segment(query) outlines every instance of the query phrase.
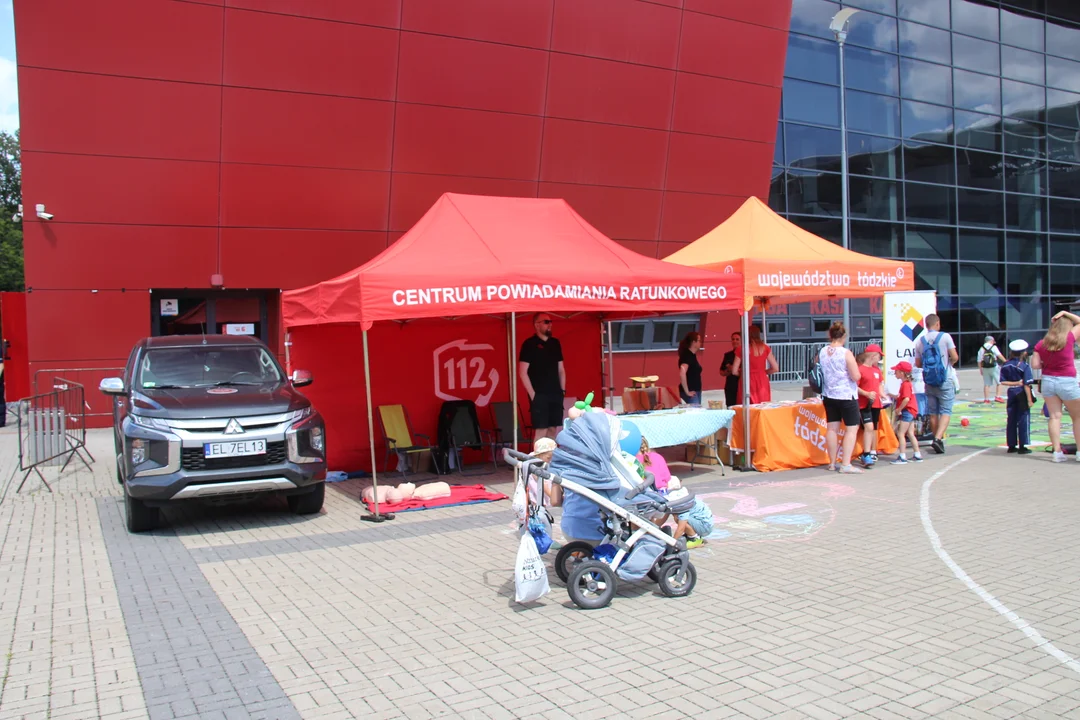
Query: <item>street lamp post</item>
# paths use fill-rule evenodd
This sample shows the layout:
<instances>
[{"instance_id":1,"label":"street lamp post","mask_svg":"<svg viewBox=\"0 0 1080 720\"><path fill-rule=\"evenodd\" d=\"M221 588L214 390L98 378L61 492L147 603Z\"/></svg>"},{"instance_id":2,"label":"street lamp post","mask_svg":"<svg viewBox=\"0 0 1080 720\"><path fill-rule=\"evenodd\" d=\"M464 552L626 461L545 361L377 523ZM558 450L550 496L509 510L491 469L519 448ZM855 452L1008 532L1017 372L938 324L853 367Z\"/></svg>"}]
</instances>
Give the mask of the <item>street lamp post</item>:
<instances>
[{"instance_id":1,"label":"street lamp post","mask_svg":"<svg viewBox=\"0 0 1080 720\"><path fill-rule=\"evenodd\" d=\"M846 121L846 100L844 50L850 19L860 10L853 8L843 8L832 19L829 28L833 33L839 48L840 112L841 153L842 211L842 247L850 250L849 217L849 196L847 136ZM843 321L848 333L852 332L850 325L850 301L846 296L843 300Z\"/></svg>"}]
</instances>

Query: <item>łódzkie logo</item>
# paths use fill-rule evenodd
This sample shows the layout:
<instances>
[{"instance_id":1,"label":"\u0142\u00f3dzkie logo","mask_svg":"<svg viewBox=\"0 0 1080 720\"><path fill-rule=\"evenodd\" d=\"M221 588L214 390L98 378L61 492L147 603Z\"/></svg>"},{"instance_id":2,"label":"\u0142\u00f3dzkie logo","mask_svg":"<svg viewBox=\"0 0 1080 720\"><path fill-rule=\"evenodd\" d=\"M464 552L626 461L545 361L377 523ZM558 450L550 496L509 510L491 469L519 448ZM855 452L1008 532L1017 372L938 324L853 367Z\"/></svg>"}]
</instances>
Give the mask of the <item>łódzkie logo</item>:
<instances>
[{"instance_id":1,"label":"\u0142\u00f3dzkie logo","mask_svg":"<svg viewBox=\"0 0 1080 720\"><path fill-rule=\"evenodd\" d=\"M914 342L924 331L923 317L913 306L907 305L900 316L904 324L900 331L910 340Z\"/></svg>"}]
</instances>

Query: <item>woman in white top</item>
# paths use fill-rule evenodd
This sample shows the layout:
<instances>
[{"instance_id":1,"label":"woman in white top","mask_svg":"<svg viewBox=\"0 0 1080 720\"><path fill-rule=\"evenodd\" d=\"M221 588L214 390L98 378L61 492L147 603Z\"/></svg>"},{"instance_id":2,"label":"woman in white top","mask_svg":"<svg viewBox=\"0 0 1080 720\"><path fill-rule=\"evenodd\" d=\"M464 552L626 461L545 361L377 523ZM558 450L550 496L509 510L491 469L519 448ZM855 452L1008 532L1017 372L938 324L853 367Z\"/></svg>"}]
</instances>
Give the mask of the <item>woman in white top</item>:
<instances>
[{"instance_id":1,"label":"woman in white top","mask_svg":"<svg viewBox=\"0 0 1080 720\"><path fill-rule=\"evenodd\" d=\"M837 470L837 462L840 461L839 471L843 473L861 473L861 470L851 465L860 422L860 411L858 405L858 381L860 377L859 367L852 352L846 348L847 332L842 322L837 321L832 324L829 330L830 344L820 350L818 361L823 375L822 393L827 422L827 432L826 436L829 458L829 470ZM841 423L846 427L842 443L842 454L838 456L839 434Z\"/></svg>"}]
</instances>

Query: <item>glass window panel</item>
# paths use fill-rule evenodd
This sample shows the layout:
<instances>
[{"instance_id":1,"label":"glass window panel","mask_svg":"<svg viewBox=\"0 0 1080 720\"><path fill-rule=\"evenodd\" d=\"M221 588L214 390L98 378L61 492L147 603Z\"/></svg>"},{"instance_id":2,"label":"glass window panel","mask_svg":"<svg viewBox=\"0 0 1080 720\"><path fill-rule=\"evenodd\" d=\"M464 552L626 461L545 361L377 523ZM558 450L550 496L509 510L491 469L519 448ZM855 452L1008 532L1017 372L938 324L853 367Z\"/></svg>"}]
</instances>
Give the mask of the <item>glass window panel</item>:
<instances>
[{"instance_id":1,"label":"glass window panel","mask_svg":"<svg viewBox=\"0 0 1080 720\"><path fill-rule=\"evenodd\" d=\"M1010 192L1023 193L1033 195L1044 195L1048 193L1047 168L1047 163L1042 159L1006 157L1004 165L1005 183L1005 189Z\"/></svg>"},{"instance_id":2,"label":"glass window panel","mask_svg":"<svg viewBox=\"0 0 1080 720\"><path fill-rule=\"evenodd\" d=\"M792 12L790 26L790 32L816 36L832 40L834 35L828 29L831 19L840 9L839 3L825 0L794 0L792 4Z\"/></svg>"},{"instance_id":3,"label":"glass window panel","mask_svg":"<svg viewBox=\"0 0 1080 720\"><path fill-rule=\"evenodd\" d=\"M901 95L905 98L949 105L953 103L952 80L950 70L947 66L930 63L907 58L900 58Z\"/></svg>"},{"instance_id":4,"label":"glass window panel","mask_svg":"<svg viewBox=\"0 0 1080 720\"><path fill-rule=\"evenodd\" d=\"M957 153L957 184L966 186L990 190L1003 190L1003 159L1002 155L958 148Z\"/></svg>"},{"instance_id":5,"label":"glass window panel","mask_svg":"<svg viewBox=\"0 0 1080 720\"><path fill-rule=\"evenodd\" d=\"M1046 56L1046 65L1047 85L1074 92L1080 92L1080 62L1055 57Z\"/></svg>"},{"instance_id":6,"label":"glass window panel","mask_svg":"<svg viewBox=\"0 0 1080 720\"><path fill-rule=\"evenodd\" d=\"M1024 195L1006 194L1005 200L1006 210L1006 226L1011 229L1015 229L1035 231L1047 231L1047 222L1046 197Z\"/></svg>"},{"instance_id":7,"label":"glass window panel","mask_svg":"<svg viewBox=\"0 0 1080 720\"><path fill-rule=\"evenodd\" d=\"M1010 295L1046 295L1049 289L1047 266L1017 264L1006 267L1006 293Z\"/></svg>"},{"instance_id":8,"label":"glass window panel","mask_svg":"<svg viewBox=\"0 0 1080 720\"><path fill-rule=\"evenodd\" d=\"M1055 295L1062 295L1067 296L1071 299L1076 298L1080 293L1080 267L1074 266L1059 266L1053 263L1050 267L1051 293Z\"/></svg>"},{"instance_id":9,"label":"glass window panel","mask_svg":"<svg viewBox=\"0 0 1080 720\"><path fill-rule=\"evenodd\" d=\"M915 263L916 290L935 290L941 295L952 294L954 285L953 280L955 265L951 263L932 261L919 261Z\"/></svg>"},{"instance_id":10,"label":"glass window panel","mask_svg":"<svg viewBox=\"0 0 1080 720\"><path fill-rule=\"evenodd\" d=\"M998 8L975 3L968 0L952 0L952 28L956 31L977 37L995 41L999 40L999 15Z\"/></svg>"},{"instance_id":11,"label":"glass window panel","mask_svg":"<svg viewBox=\"0 0 1080 720\"><path fill-rule=\"evenodd\" d=\"M949 260L955 259L956 255L954 239L956 231L945 228L920 227L910 225L906 226L905 242L905 255L910 259ZM921 264L921 260L916 265Z\"/></svg>"},{"instance_id":12,"label":"glass window panel","mask_svg":"<svg viewBox=\"0 0 1080 720\"><path fill-rule=\"evenodd\" d=\"M841 133L837 130L786 123L786 154L790 166L796 168L819 169L841 172L840 160L841 150Z\"/></svg>"},{"instance_id":13,"label":"glass window panel","mask_svg":"<svg viewBox=\"0 0 1080 720\"><path fill-rule=\"evenodd\" d=\"M849 176L849 202L850 216L855 217L882 220L903 220L902 209L899 197L898 183L892 180L854 176Z\"/></svg>"},{"instance_id":14,"label":"glass window panel","mask_svg":"<svg viewBox=\"0 0 1080 720\"><path fill-rule=\"evenodd\" d=\"M1065 236L1051 235L1049 238L1049 249L1051 267L1066 265L1080 265L1080 237L1069 237ZM1058 294L1056 290L1052 294Z\"/></svg>"},{"instance_id":15,"label":"glass window panel","mask_svg":"<svg viewBox=\"0 0 1080 720\"><path fill-rule=\"evenodd\" d=\"M980 112L998 114L1001 108L1000 93L1000 78L957 69L954 72L955 94L955 104L957 108L972 110Z\"/></svg>"},{"instance_id":16,"label":"glass window panel","mask_svg":"<svg viewBox=\"0 0 1080 720\"><path fill-rule=\"evenodd\" d=\"M1010 116L1039 120L1043 118L1046 106L1045 97L1045 87L1002 79L1002 90L1003 114Z\"/></svg>"},{"instance_id":17,"label":"glass window panel","mask_svg":"<svg viewBox=\"0 0 1080 720\"><path fill-rule=\"evenodd\" d=\"M1004 148L1006 153L1033 158L1041 158L1046 156L1046 127L1040 123L1010 119L1003 123Z\"/></svg>"},{"instance_id":18,"label":"glass window panel","mask_svg":"<svg viewBox=\"0 0 1080 720\"><path fill-rule=\"evenodd\" d=\"M1049 174L1049 191L1051 195L1062 197L1080 198L1080 165L1075 165L1059 163L1050 163L1048 168Z\"/></svg>"},{"instance_id":19,"label":"glass window panel","mask_svg":"<svg viewBox=\"0 0 1080 720\"><path fill-rule=\"evenodd\" d=\"M896 19L875 13L863 11L852 17L850 21L847 41L849 45L857 45L895 53L897 49L897 32Z\"/></svg>"},{"instance_id":20,"label":"glass window panel","mask_svg":"<svg viewBox=\"0 0 1080 720\"><path fill-rule=\"evenodd\" d=\"M950 28L950 14L948 4L940 0L897 0L897 13L899 17L946 29Z\"/></svg>"},{"instance_id":21,"label":"glass window panel","mask_svg":"<svg viewBox=\"0 0 1080 720\"><path fill-rule=\"evenodd\" d=\"M839 174L824 173L800 170L790 170L787 176L788 213L814 215L841 215L841 178Z\"/></svg>"},{"instance_id":22,"label":"glass window panel","mask_svg":"<svg viewBox=\"0 0 1080 720\"><path fill-rule=\"evenodd\" d=\"M936 222L953 225L956 221L955 200L955 189L950 187L907 182L905 186L905 214L908 220Z\"/></svg>"},{"instance_id":23,"label":"glass window panel","mask_svg":"<svg viewBox=\"0 0 1080 720\"><path fill-rule=\"evenodd\" d=\"M1080 95L1047 87L1047 111L1046 118L1047 122L1060 126L1071 128L1080 128Z\"/></svg>"},{"instance_id":24,"label":"glass window panel","mask_svg":"<svg viewBox=\"0 0 1080 720\"><path fill-rule=\"evenodd\" d=\"M1001 152L1001 117L957 110L955 114L955 144L961 148L971 148L996 152Z\"/></svg>"},{"instance_id":25,"label":"glass window panel","mask_svg":"<svg viewBox=\"0 0 1080 720\"><path fill-rule=\"evenodd\" d=\"M1080 163L1080 133L1055 127L1047 127L1047 145L1048 157L1052 161Z\"/></svg>"},{"instance_id":26,"label":"glass window panel","mask_svg":"<svg viewBox=\"0 0 1080 720\"><path fill-rule=\"evenodd\" d=\"M1039 85L1043 85L1045 81L1045 59L1042 54L1001 45L1001 63L1002 75L1007 78Z\"/></svg>"},{"instance_id":27,"label":"glass window panel","mask_svg":"<svg viewBox=\"0 0 1080 720\"><path fill-rule=\"evenodd\" d=\"M643 345L646 325L643 323L624 323L622 326L622 332L620 342L620 346L638 346Z\"/></svg>"},{"instance_id":28,"label":"glass window panel","mask_svg":"<svg viewBox=\"0 0 1080 720\"><path fill-rule=\"evenodd\" d=\"M1076 22L1080 22L1080 7L1075 0L1047 0L1046 5L1046 11L1048 15L1059 18Z\"/></svg>"},{"instance_id":29,"label":"glass window panel","mask_svg":"<svg viewBox=\"0 0 1080 720\"><path fill-rule=\"evenodd\" d=\"M897 98L850 90L846 92L847 105L846 109L848 129L883 135L898 136L900 127L899 108L899 102Z\"/></svg>"},{"instance_id":30,"label":"glass window panel","mask_svg":"<svg viewBox=\"0 0 1080 720\"><path fill-rule=\"evenodd\" d=\"M1004 260L1004 234L999 231L981 231L962 229L959 232L959 259L964 260L995 262L1000 262Z\"/></svg>"},{"instance_id":31,"label":"glass window panel","mask_svg":"<svg viewBox=\"0 0 1080 720\"><path fill-rule=\"evenodd\" d=\"M824 125L839 126L839 88L792 79L785 79L783 87L783 110L785 119L802 121Z\"/></svg>"},{"instance_id":32,"label":"glass window panel","mask_svg":"<svg viewBox=\"0 0 1080 720\"><path fill-rule=\"evenodd\" d=\"M784 142L784 124L778 121L776 138L774 146L774 164L782 166L785 165Z\"/></svg>"},{"instance_id":33,"label":"glass window panel","mask_svg":"<svg viewBox=\"0 0 1080 720\"><path fill-rule=\"evenodd\" d=\"M955 172L955 158L954 149L950 147L922 143L904 142L904 179L912 181L953 185L956 181Z\"/></svg>"},{"instance_id":34,"label":"glass window panel","mask_svg":"<svg viewBox=\"0 0 1080 720\"><path fill-rule=\"evenodd\" d=\"M981 295L988 296L1001 294L1004 284L1004 265L993 263L961 263L958 267L958 284L957 291L963 295Z\"/></svg>"},{"instance_id":35,"label":"glass window panel","mask_svg":"<svg viewBox=\"0 0 1080 720\"><path fill-rule=\"evenodd\" d=\"M1046 32L1046 52L1075 60L1080 61L1080 26L1063 23L1047 22L1045 26Z\"/></svg>"},{"instance_id":36,"label":"glass window panel","mask_svg":"<svg viewBox=\"0 0 1080 720\"><path fill-rule=\"evenodd\" d=\"M1048 327L1050 315L1045 297L1007 297L1006 314L1007 327L1010 331L1023 330L1037 330L1030 339L1033 345L1037 335L1042 335L1041 330Z\"/></svg>"},{"instance_id":37,"label":"glass window panel","mask_svg":"<svg viewBox=\"0 0 1080 720\"><path fill-rule=\"evenodd\" d=\"M960 35L953 35L953 62L955 66L987 73L1000 74L1000 46L996 43Z\"/></svg>"},{"instance_id":38,"label":"glass window panel","mask_svg":"<svg viewBox=\"0 0 1080 720\"><path fill-rule=\"evenodd\" d=\"M959 188L957 194L958 224L982 227L1004 227L1004 198L1003 193L963 188ZM958 175L960 171L958 166Z\"/></svg>"},{"instance_id":39,"label":"glass window panel","mask_svg":"<svg viewBox=\"0 0 1080 720\"><path fill-rule=\"evenodd\" d=\"M850 133L848 134L849 172L855 174L891 178L896 178L900 175L899 141L894 139Z\"/></svg>"},{"instance_id":40,"label":"glass window panel","mask_svg":"<svg viewBox=\"0 0 1080 720\"><path fill-rule=\"evenodd\" d=\"M945 64L951 64L950 42L951 38L949 31L933 28L926 25L900 20L898 29L899 33L899 52L904 55Z\"/></svg>"},{"instance_id":41,"label":"glass window panel","mask_svg":"<svg viewBox=\"0 0 1080 720\"><path fill-rule=\"evenodd\" d=\"M896 15L896 0L845 0L845 5L892 15Z\"/></svg>"},{"instance_id":42,"label":"glass window panel","mask_svg":"<svg viewBox=\"0 0 1080 720\"><path fill-rule=\"evenodd\" d=\"M893 95L898 94L899 88L897 56L891 54L855 47L848 47L845 52L845 87Z\"/></svg>"},{"instance_id":43,"label":"glass window panel","mask_svg":"<svg viewBox=\"0 0 1080 720\"><path fill-rule=\"evenodd\" d=\"M903 137L913 139L948 143L952 142L951 136L953 125L953 110L949 108L905 100L902 104L902 117Z\"/></svg>"},{"instance_id":44,"label":"glass window panel","mask_svg":"<svg viewBox=\"0 0 1080 720\"><path fill-rule=\"evenodd\" d=\"M774 167L770 184L770 190L768 203L770 208L776 212L782 214L787 212L786 201L786 190L787 178L782 168Z\"/></svg>"},{"instance_id":45,"label":"glass window panel","mask_svg":"<svg viewBox=\"0 0 1080 720\"><path fill-rule=\"evenodd\" d=\"M1042 235L1007 232L1006 237L1006 258L1009 263L1046 263L1046 237Z\"/></svg>"},{"instance_id":46,"label":"glass window panel","mask_svg":"<svg viewBox=\"0 0 1080 720\"><path fill-rule=\"evenodd\" d=\"M1080 201L1064 199L1049 198L1049 222L1050 230L1055 232L1080 233Z\"/></svg>"},{"instance_id":47,"label":"glass window panel","mask_svg":"<svg viewBox=\"0 0 1080 720\"><path fill-rule=\"evenodd\" d=\"M851 250L877 257L902 257L901 239L903 232L903 226L889 223L852 221L850 227ZM852 300L853 311L869 313L869 307L863 311L854 310L855 300Z\"/></svg>"},{"instance_id":48,"label":"glass window panel","mask_svg":"<svg viewBox=\"0 0 1080 720\"><path fill-rule=\"evenodd\" d=\"M839 58L838 47L835 41L808 37L793 34L789 37L785 72L785 76L831 84L839 84Z\"/></svg>"},{"instance_id":49,"label":"glass window panel","mask_svg":"<svg viewBox=\"0 0 1080 720\"><path fill-rule=\"evenodd\" d=\"M804 229L812 233L837 245L842 245L842 231L840 219L828 219L817 217L800 217L794 216L789 218L791 222Z\"/></svg>"},{"instance_id":50,"label":"glass window panel","mask_svg":"<svg viewBox=\"0 0 1080 720\"><path fill-rule=\"evenodd\" d=\"M958 317L959 327L962 332L958 339L958 351L961 364L973 364L977 357L978 349L983 344L985 334L999 332L1003 327L1002 323L1004 312L1005 298L1000 296L990 297L981 297L961 296L959 300Z\"/></svg>"},{"instance_id":51,"label":"glass window panel","mask_svg":"<svg viewBox=\"0 0 1080 720\"><path fill-rule=\"evenodd\" d=\"M1044 48L1044 22L1041 18L1022 13L1003 6L1001 13L1001 39L1003 43L1041 52Z\"/></svg>"}]
</instances>

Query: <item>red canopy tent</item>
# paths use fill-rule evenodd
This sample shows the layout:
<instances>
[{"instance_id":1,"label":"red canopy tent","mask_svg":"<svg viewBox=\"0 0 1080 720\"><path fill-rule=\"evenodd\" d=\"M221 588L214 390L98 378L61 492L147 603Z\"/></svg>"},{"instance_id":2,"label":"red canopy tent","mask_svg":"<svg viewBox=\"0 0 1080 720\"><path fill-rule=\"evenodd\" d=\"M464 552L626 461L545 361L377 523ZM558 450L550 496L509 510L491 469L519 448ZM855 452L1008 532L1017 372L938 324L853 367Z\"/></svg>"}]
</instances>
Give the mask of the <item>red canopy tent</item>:
<instances>
[{"instance_id":1,"label":"red canopy tent","mask_svg":"<svg viewBox=\"0 0 1080 720\"><path fill-rule=\"evenodd\" d=\"M449 194L444 194L410 231L377 257L350 272L318 284L282 293L282 318L286 331L308 325L357 324L362 328L368 427L373 476L375 472L375 451L367 331L375 321L528 312L604 313L608 316L741 309L743 292L741 275L715 273L642 256L614 242L586 222L562 199L513 198ZM517 344L511 322L511 349ZM516 407L516 381L511 392Z\"/></svg>"}]
</instances>

